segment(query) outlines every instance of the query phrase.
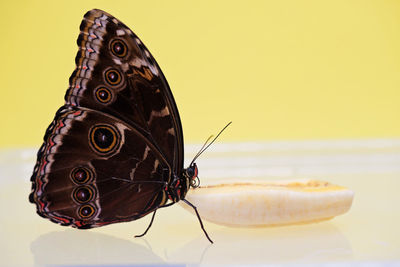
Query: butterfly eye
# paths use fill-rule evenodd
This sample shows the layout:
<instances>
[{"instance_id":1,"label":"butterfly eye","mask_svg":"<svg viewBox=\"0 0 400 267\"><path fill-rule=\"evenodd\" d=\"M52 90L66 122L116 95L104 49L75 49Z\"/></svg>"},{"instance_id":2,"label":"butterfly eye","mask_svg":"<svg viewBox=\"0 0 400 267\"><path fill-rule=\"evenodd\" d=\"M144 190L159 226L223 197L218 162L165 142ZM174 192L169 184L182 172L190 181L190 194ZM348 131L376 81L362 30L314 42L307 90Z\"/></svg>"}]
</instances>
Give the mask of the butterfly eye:
<instances>
[{"instance_id":1,"label":"butterfly eye","mask_svg":"<svg viewBox=\"0 0 400 267\"><path fill-rule=\"evenodd\" d=\"M122 79L121 74L115 69L110 69L105 72L105 78L106 82L113 86L115 86L121 83Z\"/></svg>"},{"instance_id":2,"label":"butterfly eye","mask_svg":"<svg viewBox=\"0 0 400 267\"><path fill-rule=\"evenodd\" d=\"M121 58L125 57L127 53L127 47L125 43L121 40L115 40L111 42L111 50L114 55Z\"/></svg>"},{"instance_id":3,"label":"butterfly eye","mask_svg":"<svg viewBox=\"0 0 400 267\"><path fill-rule=\"evenodd\" d=\"M105 154L113 151L117 146L119 142L120 137L117 131L112 127L108 125L97 125L90 130L89 137L90 143L93 149L98 152L102 154Z\"/></svg>"},{"instance_id":4,"label":"butterfly eye","mask_svg":"<svg viewBox=\"0 0 400 267\"><path fill-rule=\"evenodd\" d=\"M194 172L193 168L188 168L187 170L186 168L186 173L187 177L192 178L194 176Z\"/></svg>"},{"instance_id":5,"label":"butterfly eye","mask_svg":"<svg viewBox=\"0 0 400 267\"><path fill-rule=\"evenodd\" d=\"M91 205L84 205L80 207L78 211L79 216L84 219L87 219L93 216L95 212L95 208Z\"/></svg>"},{"instance_id":6,"label":"butterfly eye","mask_svg":"<svg viewBox=\"0 0 400 267\"><path fill-rule=\"evenodd\" d=\"M112 92L108 89L104 87L99 87L101 88L96 89L95 94L96 99L100 102L104 104L109 103L111 101L112 97Z\"/></svg>"},{"instance_id":7,"label":"butterfly eye","mask_svg":"<svg viewBox=\"0 0 400 267\"><path fill-rule=\"evenodd\" d=\"M88 202L93 199L94 193L94 192L90 187L86 186L82 186L75 189L73 195L73 199L79 203L84 203Z\"/></svg>"},{"instance_id":8,"label":"butterfly eye","mask_svg":"<svg viewBox=\"0 0 400 267\"><path fill-rule=\"evenodd\" d=\"M71 173L71 178L75 183L79 184L83 184L89 181L93 176L92 172L88 169L84 167L77 167L79 168L74 168Z\"/></svg>"}]
</instances>

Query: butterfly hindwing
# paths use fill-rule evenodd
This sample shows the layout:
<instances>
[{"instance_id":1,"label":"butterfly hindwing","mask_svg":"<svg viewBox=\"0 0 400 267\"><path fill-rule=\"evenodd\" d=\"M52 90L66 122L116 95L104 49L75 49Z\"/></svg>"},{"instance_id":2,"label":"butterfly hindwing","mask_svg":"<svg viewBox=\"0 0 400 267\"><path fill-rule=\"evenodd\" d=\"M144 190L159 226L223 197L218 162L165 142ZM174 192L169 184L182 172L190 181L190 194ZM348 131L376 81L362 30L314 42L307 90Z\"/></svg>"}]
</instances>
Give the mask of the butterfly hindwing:
<instances>
[{"instance_id":1,"label":"butterfly hindwing","mask_svg":"<svg viewBox=\"0 0 400 267\"><path fill-rule=\"evenodd\" d=\"M145 141L141 134L122 121L103 113L83 108L64 106L57 113L55 119L48 129L45 136L45 142L38 154L38 161L35 168L33 192L30 199L37 204L39 214L63 225L71 225L82 228L94 227L121 221L127 221L139 218L147 214L162 204L166 202L165 192L161 189L169 182L168 163L163 161L154 151L151 143Z\"/></svg>"}]
</instances>

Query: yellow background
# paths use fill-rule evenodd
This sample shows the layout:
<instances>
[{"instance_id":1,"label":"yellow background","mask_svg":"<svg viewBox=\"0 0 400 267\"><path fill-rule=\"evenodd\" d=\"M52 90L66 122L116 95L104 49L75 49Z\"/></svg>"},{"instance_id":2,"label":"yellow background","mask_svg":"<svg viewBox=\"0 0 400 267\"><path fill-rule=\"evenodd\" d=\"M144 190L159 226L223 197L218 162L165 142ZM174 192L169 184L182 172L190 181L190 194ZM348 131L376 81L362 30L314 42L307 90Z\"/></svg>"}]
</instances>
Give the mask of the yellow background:
<instances>
[{"instance_id":1,"label":"yellow background","mask_svg":"<svg viewBox=\"0 0 400 267\"><path fill-rule=\"evenodd\" d=\"M53 118L55 112L62 104L69 77L74 69L74 60L77 50L76 41L82 16L90 8L100 8L112 14L129 26L144 42L160 65L174 94L181 116L186 142L201 142L211 133L215 133L229 121L234 122L222 139L228 141L307 139L379 138L400 137L400 1L158 1L114 1L2 1L0 5L1 14L0 71L0 120L1 130L0 147L40 145L46 128Z\"/></svg>"}]
</instances>

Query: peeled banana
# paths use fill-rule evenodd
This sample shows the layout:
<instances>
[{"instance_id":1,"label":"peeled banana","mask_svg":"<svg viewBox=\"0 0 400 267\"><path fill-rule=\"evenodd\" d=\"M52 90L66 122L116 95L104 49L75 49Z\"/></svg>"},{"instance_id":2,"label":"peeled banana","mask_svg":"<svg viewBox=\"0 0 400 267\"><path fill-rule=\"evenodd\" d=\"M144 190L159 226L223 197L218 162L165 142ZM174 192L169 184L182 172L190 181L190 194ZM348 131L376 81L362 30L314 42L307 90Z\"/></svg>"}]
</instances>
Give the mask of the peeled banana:
<instances>
[{"instance_id":1,"label":"peeled banana","mask_svg":"<svg viewBox=\"0 0 400 267\"><path fill-rule=\"evenodd\" d=\"M322 181L312 180L299 180L297 181L255 182L233 183L220 184L205 186L193 189L188 192L186 199L196 206L202 218L211 222L228 226L239 226L250 227L295 224L306 223L330 219L348 211L352 204L354 193L347 188ZM182 206L193 213L193 209L183 203Z\"/></svg>"}]
</instances>

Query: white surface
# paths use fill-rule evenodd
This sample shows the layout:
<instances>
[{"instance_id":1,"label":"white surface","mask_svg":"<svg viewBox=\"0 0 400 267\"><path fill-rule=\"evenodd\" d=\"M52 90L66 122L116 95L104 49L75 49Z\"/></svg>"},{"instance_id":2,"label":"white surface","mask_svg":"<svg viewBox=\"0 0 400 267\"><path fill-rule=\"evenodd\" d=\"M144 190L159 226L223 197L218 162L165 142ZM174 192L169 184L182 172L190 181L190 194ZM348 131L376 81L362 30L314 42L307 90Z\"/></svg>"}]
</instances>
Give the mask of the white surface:
<instances>
[{"instance_id":1,"label":"white surface","mask_svg":"<svg viewBox=\"0 0 400 267\"><path fill-rule=\"evenodd\" d=\"M272 143L216 144L198 160L199 174L203 184L234 178L243 180L309 178L324 180L350 188L355 191L354 203L349 212L330 221L305 225L265 228L228 228L205 221L205 227L216 244L210 245L204 236L195 217L178 205L160 210L150 231L144 238L136 239L132 236L143 232L149 221L149 216L134 222L116 224L92 230L78 230L59 226L36 215L35 208L28 200L30 189L30 177L35 160L36 149L9 149L0 151L0 265L5 266L61 265L113 265L133 266L142 264L157 265L169 264L206 265L243 265L264 264L295 265L299 264L328 265L381 265L400 266L400 140L346 140L341 141L283 142ZM190 145L187 149L186 160L190 160L200 146Z\"/></svg>"}]
</instances>

